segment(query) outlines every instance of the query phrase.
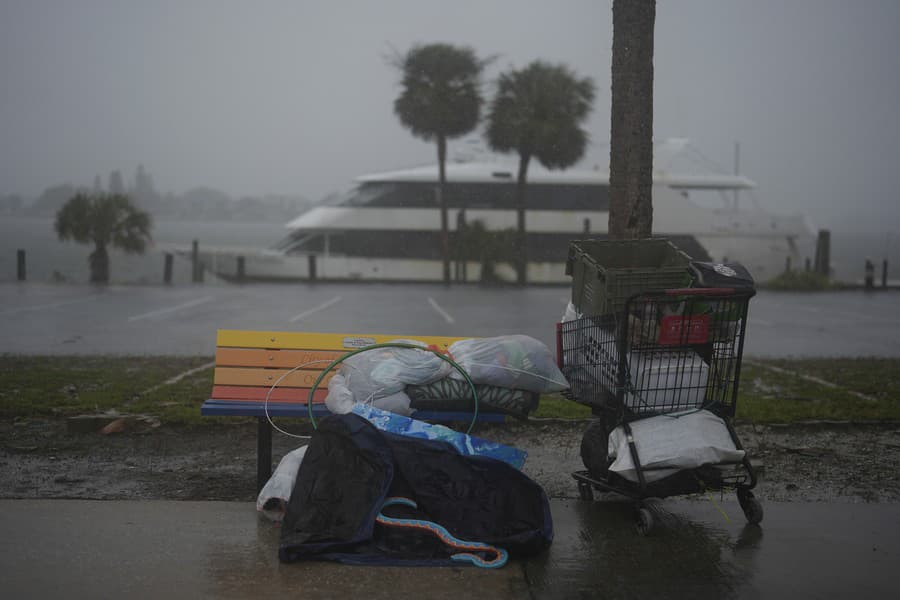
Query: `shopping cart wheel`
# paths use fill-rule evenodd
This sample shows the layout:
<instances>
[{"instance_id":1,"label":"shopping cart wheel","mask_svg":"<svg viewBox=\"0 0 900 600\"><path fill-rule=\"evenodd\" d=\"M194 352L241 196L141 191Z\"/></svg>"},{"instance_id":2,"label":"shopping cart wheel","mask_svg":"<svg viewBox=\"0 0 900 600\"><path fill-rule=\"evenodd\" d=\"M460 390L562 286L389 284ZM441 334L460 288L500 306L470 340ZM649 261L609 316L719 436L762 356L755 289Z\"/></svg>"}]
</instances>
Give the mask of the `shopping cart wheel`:
<instances>
[{"instance_id":1,"label":"shopping cart wheel","mask_svg":"<svg viewBox=\"0 0 900 600\"><path fill-rule=\"evenodd\" d=\"M594 501L593 486L588 483L583 481L578 481L578 490L580 499L586 501Z\"/></svg>"},{"instance_id":2,"label":"shopping cart wheel","mask_svg":"<svg viewBox=\"0 0 900 600\"><path fill-rule=\"evenodd\" d=\"M756 499L752 491L748 489L738 488L737 493L738 500L747 520L751 524L759 524L763 519L764 514L762 506L758 499Z\"/></svg>"},{"instance_id":3,"label":"shopping cart wheel","mask_svg":"<svg viewBox=\"0 0 900 600\"><path fill-rule=\"evenodd\" d=\"M647 507L641 506L637 508L636 519L636 524L638 532L641 536L646 536L650 535L655 525L655 520L651 511Z\"/></svg>"},{"instance_id":4,"label":"shopping cart wheel","mask_svg":"<svg viewBox=\"0 0 900 600\"><path fill-rule=\"evenodd\" d=\"M606 476L608 465L608 435L605 418L592 418L583 435L581 443L580 452L583 463L593 478L602 478Z\"/></svg>"}]
</instances>

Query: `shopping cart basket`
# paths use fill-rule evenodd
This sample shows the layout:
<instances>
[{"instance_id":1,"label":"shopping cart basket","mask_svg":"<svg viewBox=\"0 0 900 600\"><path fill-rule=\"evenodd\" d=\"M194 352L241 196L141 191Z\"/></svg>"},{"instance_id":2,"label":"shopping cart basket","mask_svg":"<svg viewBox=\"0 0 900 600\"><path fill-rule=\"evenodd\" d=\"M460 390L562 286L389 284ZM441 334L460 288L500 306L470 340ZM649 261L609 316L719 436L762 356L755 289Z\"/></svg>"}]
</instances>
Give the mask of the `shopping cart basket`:
<instances>
[{"instance_id":1,"label":"shopping cart basket","mask_svg":"<svg viewBox=\"0 0 900 600\"><path fill-rule=\"evenodd\" d=\"M592 499L594 489L619 493L636 500L639 531L648 533L654 520L642 500L714 490L734 489L748 522L759 523L764 513L752 492L758 479L733 427L749 301L755 292L751 289L709 288L689 288L643 292L630 296L621 312L577 319L558 324L558 361L571 386L565 394L572 400L591 406L594 416L582 440L582 454L587 470L574 473L582 499ZM664 431L677 431L691 421L724 438L720 460L684 467L676 462L643 463L635 437L635 429L650 435ZM622 462L630 464L628 469L618 468Z\"/></svg>"}]
</instances>

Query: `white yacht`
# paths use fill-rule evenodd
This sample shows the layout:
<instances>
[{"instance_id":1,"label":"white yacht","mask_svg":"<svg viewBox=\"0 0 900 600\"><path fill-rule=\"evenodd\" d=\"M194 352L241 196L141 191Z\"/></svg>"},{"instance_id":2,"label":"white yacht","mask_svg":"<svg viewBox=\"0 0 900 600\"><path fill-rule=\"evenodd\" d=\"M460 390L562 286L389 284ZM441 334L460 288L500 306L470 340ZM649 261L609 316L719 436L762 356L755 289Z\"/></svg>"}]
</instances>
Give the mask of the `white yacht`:
<instances>
[{"instance_id":1,"label":"white yacht","mask_svg":"<svg viewBox=\"0 0 900 600\"><path fill-rule=\"evenodd\" d=\"M442 281L440 218L437 190L438 165L359 176L352 191L319 204L285 225L290 233L270 250L245 255L243 273L247 279L415 281ZM654 173L653 202L653 236L667 237L697 260L739 261L761 282L781 273L788 258L798 267L801 260L800 249L811 243L813 231L802 216L775 215L753 205L739 208L736 193L756 187L753 181L743 176L720 174L677 174L661 168ZM526 199L527 275L528 283L570 283L564 269L570 240L607 237L610 174L601 170L550 171L534 163L529 167ZM450 248L454 248L458 227L480 221L488 231L515 228L516 163L512 162L447 162L445 194L449 213ZM234 278L238 272L234 254L202 252L204 264L226 278ZM482 264L469 260L463 269L457 261L453 278L479 282ZM497 263L494 274L501 280L515 281L513 265Z\"/></svg>"}]
</instances>

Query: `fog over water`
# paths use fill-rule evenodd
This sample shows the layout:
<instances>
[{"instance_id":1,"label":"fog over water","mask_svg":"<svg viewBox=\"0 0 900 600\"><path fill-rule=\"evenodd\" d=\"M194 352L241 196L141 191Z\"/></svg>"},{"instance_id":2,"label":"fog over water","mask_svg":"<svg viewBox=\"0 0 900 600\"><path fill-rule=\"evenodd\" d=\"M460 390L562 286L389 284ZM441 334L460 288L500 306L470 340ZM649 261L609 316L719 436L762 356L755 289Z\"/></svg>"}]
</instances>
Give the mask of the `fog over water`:
<instances>
[{"instance_id":1,"label":"fog over water","mask_svg":"<svg viewBox=\"0 0 900 600\"><path fill-rule=\"evenodd\" d=\"M159 191L181 193L199 184L214 187L233 195L292 194L316 199L346 186L355 175L434 161L434 146L412 137L391 112L400 77L385 57L418 43L441 41L472 46L480 56L498 56L486 73L485 95L492 94L491 80L501 71L539 59L566 64L597 82L598 96L588 126L593 142L581 166L608 165L612 2L591 0L558 2L517 0L439 2L428 0L349 1L89 0L5 0L0 8L0 195L37 196L47 187L59 183L87 184L117 168L130 177L139 163L149 169ZM732 170L735 141L741 142L741 171L758 182L757 201L767 209L808 214L816 225L840 231L884 233L900 231L900 205L895 178L900 130L897 108L900 95L900 3L890 0L756 0L659 0L655 44L655 138L688 137L724 172Z\"/></svg>"}]
</instances>

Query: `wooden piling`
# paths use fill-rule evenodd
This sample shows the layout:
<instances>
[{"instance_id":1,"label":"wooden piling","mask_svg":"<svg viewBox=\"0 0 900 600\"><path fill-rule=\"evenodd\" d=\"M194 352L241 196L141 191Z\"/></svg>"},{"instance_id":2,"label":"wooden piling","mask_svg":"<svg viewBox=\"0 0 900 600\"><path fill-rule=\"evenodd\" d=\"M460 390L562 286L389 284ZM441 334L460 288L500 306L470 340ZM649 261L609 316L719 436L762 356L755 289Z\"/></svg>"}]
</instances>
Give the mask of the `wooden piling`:
<instances>
[{"instance_id":1,"label":"wooden piling","mask_svg":"<svg viewBox=\"0 0 900 600\"><path fill-rule=\"evenodd\" d=\"M199 253L198 240L194 239L192 243L192 283L198 283L202 281L201 268L200 270Z\"/></svg>"},{"instance_id":2,"label":"wooden piling","mask_svg":"<svg viewBox=\"0 0 900 600\"><path fill-rule=\"evenodd\" d=\"M829 277L830 275L830 230L820 230L817 237L814 268L816 273Z\"/></svg>"},{"instance_id":3,"label":"wooden piling","mask_svg":"<svg viewBox=\"0 0 900 600\"><path fill-rule=\"evenodd\" d=\"M26 281L26 257L24 249L17 249L17 281Z\"/></svg>"},{"instance_id":4,"label":"wooden piling","mask_svg":"<svg viewBox=\"0 0 900 600\"><path fill-rule=\"evenodd\" d=\"M171 285L172 281L173 271L173 253L166 252L164 258L164 284Z\"/></svg>"}]
</instances>

